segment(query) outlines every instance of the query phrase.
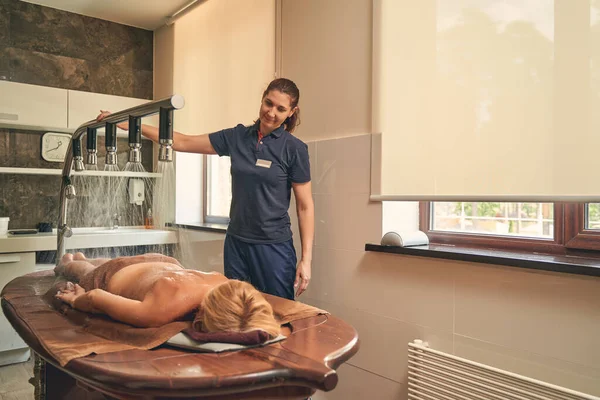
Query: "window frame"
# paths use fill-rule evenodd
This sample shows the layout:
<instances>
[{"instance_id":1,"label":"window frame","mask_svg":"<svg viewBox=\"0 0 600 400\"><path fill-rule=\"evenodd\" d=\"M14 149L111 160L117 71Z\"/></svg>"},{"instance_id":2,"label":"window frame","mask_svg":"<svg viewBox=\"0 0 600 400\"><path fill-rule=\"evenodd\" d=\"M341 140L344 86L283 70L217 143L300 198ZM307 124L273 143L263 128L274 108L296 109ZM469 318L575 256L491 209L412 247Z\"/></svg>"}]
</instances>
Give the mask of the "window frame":
<instances>
[{"instance_id":1,"label":"window frame","mask_svg":"<svg viewBox=\"0 0 600 400\"><path fill-rule=\"evenodd\" d=\"M203 160L203 182L202 186L203 194L203 200L202 204L203 208L203 222L206 223L223 224L227 225L230 221L230 217L217 216L208 214L208 188L208 172L208 157L211 155L204 155Z\"/></svg>"},{"instance_id":2,"label":"window frame","mask_svg":"<svg viewBox=\"0 0 600 400\"><path fill-rule=\"evenodd\" d=\"M419 228L426 233L431 244L449 245L509 251L524 251L524 252L583 256L595 258L600 258L600 230L593 230L585 229L585 203L566 203L554 202L554 239L542 239L513 237L498 235L437 231L431 229L431 206L433 202L423 200L419 205Z\"/></svg>"},{"instance_id":3,"label":"window frame","mask_svg":"<svg viewBox=\"0 0 600 400\"><path fill-rule=\"evenodd\" d=\"M576 249L592 251L600 251L600 230L591 230L585 228L585 215L586 203L572 203L565 205L565 210L571 218L565 218L564 229L564 233L565 247L568 249Z\"/></svg>"}]
</instances>

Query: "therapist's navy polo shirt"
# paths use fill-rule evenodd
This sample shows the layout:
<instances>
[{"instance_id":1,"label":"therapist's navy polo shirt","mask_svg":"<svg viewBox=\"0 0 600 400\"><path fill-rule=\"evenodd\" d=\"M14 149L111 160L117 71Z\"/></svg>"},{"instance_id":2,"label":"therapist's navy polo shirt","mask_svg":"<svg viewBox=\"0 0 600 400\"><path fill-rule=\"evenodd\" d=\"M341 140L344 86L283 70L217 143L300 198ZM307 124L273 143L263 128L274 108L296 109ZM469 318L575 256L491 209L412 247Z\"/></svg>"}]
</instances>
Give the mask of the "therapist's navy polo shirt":
<instances>
[{"instance_id":1,"label":"therapist's navy polo shirt","mask_svg":"<svg viewBox=\"0 0 600 400\"><path fill-rule=\"evenodd\" d=\"M230 213L230 220L227 233L249 243L280 243L292 238L290 219L288 213L292 183L304 183L310 181L310 170L308 146L288 132L281 126L258 142L259 120L252 126L247 127L241 124L233 128L216 132L209 135L210 141L218 156L231 156L232 198Z\"/></svg>"}]
</instances>

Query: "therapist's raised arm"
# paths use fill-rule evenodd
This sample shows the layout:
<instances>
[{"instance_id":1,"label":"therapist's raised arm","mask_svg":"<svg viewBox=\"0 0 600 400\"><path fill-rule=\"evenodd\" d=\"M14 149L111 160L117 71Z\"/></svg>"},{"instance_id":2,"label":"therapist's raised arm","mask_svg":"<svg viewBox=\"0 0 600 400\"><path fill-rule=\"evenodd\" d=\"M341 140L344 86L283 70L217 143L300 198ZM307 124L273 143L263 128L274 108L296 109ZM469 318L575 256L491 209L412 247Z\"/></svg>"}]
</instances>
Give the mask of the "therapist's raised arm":
<instances>
[{"instance_id":1,"label":"therapist's raised arm","mask_svg":"<svg viewBox=\"0 0 600 400\"><path fill-rule=\"evenodd\" d=\"M183 152L205 154L216 154L216 153L209 139L208 134L196 135L188 135L173 131L173 150ZM159 139L159 132L158 128L146 124L142 124L141 129L141 134L145 137L157 143ZM111 113L108 111L102 111L95 120L100 121ZM116 125L121 129L128 130L128 122L123 122Z\"/></svg>"}]
</instances>

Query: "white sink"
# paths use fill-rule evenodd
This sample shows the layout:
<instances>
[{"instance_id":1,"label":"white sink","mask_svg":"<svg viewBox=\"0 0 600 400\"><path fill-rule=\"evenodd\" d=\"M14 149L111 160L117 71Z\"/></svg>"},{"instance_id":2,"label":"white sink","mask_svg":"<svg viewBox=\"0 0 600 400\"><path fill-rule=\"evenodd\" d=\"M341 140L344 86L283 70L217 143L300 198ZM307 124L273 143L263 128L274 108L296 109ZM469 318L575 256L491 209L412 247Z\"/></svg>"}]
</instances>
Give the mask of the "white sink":
<instances>
[{"instance_id":1,"label":"white sink","mask_svg":"<svg viewBox=\"0 0 600 400\"><path fill-rule=\"evenodd\" d=\"M150 230L146 229L142 226L137 227L133 226L126 227L121 227L114 229L110 228L98 227L89 227L73 228L73 235L99 234L123 234L134 233L157 232L165 232L158 230Z\"/></svg>"}]
</instances>

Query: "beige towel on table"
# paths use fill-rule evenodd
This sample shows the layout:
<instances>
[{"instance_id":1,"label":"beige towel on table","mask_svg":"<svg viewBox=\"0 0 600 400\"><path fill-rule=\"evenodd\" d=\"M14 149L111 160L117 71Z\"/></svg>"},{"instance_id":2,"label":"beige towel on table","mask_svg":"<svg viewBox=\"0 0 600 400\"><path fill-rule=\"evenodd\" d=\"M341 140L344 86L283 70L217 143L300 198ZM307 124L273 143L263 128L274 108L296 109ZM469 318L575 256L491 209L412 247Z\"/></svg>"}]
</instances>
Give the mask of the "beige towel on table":
<instances>
[{"instance_id":1,"label":"beige towel on table","mask_svg":"<svg viewBox=\"0 0 600 400\"><path fill-rule=\"evenodd\" d=\"M13 283L21 288L17 294L11 291L9 295L4 294L3 299L12 307L19 318L24 321L47 352L63 366L73 359L93 354L99 354L132 349L149 349L159 346L176 334L191 326L191 321L176 321L157 328L138 328L115 321L106 316L85 313L73 309L53 297L61 287L51 270L18 277ZM264 295L273 307L276 317L282 325L300 319L327 313L323 310L298 302L292 301L269 295Z\"/></svg>"}]
</instances>

